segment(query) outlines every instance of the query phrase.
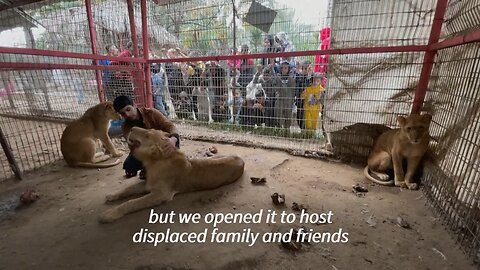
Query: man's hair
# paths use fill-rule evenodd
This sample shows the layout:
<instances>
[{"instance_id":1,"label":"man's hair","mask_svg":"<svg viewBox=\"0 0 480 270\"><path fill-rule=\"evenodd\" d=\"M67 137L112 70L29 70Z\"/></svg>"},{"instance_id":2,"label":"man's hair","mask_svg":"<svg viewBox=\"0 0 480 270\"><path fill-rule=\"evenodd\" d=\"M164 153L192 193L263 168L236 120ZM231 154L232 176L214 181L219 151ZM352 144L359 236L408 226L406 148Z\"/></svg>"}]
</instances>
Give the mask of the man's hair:
<instances>
[{"instance_id":1,"label":"man's hair","mask_svg":"<svg viewBox=\"0 0 480 270\"><path fill-rule=\"evenodd\" d=\"M115 111L119 112L121 110L126 106L131 105L133 105L133 103L131 99L127 96L123 95L119 96L118 96L114 99L113 106L115 110Z\"/></svg>"}]
</instances>

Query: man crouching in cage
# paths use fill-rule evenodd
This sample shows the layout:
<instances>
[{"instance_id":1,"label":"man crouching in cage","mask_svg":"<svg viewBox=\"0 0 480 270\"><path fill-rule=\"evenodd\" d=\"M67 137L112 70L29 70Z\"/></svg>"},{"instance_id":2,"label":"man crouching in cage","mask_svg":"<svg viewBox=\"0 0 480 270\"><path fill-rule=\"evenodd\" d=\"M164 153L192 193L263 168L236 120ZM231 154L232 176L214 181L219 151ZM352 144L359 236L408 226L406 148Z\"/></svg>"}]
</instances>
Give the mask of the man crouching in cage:
<instances>
[{"instance_id":1,"label":"man crouching in cage","mask_svg":"<svg viewBox=\"0 0 480 270\"><path fill-rule=\"evenodd\" d=\"M163 151L166 156L173 154L175 147L179 148L180 144L179 136L176 128L173 123L164 116L161 112L156 109L142 108L137 108L129 97L125 96L117 96L113 103L114 109L121 114L125 121L122 126L122 131L125 138L128 138L130 131L133 127L139 127L149 129L155 129L170 133L170 137L169 138L170 144L165 144ZM130 153L125 160L123 164L123 169L125 170L126 178L135 177L140 169L140 179L146 179L146 173L143 164Z\"/></svg>"}]
</instances>

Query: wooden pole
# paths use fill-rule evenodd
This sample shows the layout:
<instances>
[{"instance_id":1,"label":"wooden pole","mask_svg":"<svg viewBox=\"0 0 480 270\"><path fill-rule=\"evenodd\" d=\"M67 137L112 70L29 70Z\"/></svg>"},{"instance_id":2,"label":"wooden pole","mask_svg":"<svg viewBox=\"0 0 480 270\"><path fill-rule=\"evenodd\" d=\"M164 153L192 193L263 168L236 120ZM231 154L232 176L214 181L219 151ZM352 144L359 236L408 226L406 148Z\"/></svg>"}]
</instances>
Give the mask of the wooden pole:
<instances>
[{"instance_id":1,"label":"wooden pole","mask_svg":"<svg viewBox=\"0 0 480 270\"><path fill-rule=\"evenodd\" d=\"M10 167L18 180L22 180L22 177L21 172L16 161L6 138L0 126L0 143L6 156L9 163Z\"/></svg>"}]
</instances>

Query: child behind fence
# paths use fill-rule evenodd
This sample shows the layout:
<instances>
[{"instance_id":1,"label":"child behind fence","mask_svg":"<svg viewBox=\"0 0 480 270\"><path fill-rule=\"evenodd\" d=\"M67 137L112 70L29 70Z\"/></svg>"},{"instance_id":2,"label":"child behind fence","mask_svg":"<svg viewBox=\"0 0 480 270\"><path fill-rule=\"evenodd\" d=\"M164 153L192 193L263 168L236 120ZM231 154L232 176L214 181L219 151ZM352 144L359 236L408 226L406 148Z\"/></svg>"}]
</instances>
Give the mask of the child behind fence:
<instances>
[{"instance_id":1,"label":"child behind fence","mask_svg":"<svg viewBox=\"0 0 480 270\"><path fill-rule=\"evenodd\" d=\"M321 84L322 84L322 75L319 73L314 73L313 78L313 85L306 88L305 89L302 95L305 101L304 106L305 114L304 112L305 120L305 128L311 130L315 130L320 127L318 126L319 114L321 110L322 104L321 105L324 89Z\"/></svg>"},{"instance_id":2,"label":"child behind fence","mask_svg":"<svg viewBox=\"0 0 480 270\"><path fill-rule=\"evenodd\" d=\"M233 114L229 121L232 123L239 124L240 120L241 111L244 104L244 100L242 96L241 97L241 92L239 88L234 88L233 91L233 99L228 100L228 106L233 106Z\"/></svg>"}]
</instances>

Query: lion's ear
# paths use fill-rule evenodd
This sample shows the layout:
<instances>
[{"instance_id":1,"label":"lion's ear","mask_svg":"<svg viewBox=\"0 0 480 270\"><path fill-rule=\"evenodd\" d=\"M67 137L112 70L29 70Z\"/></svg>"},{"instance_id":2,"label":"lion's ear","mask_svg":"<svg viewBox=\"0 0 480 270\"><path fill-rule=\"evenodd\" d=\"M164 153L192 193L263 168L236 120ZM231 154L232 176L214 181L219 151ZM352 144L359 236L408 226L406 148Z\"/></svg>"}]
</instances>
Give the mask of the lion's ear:
<instances>
[{"instance_id":1,"label":"lion's ear","mask_svg":"<svg viewBox=\"0 0 480 270\"><path fill-rule=\"evenodd\" d=\"M112 109L113 111L113 106L112 102L108 101L104 104L105 109Z\"/></svg>"},{"instance_id":2,"label":"lion's ear","mask_svg":"<svg viewBox=\"0 0 480 270\"><path fill-rule=\"evenodd\" d=\"M401 127L405 126L406 122L406 118L402 116L398 116L397 119L398 124L399 122L400 127Z\"/></svg>"}]
</instances>

